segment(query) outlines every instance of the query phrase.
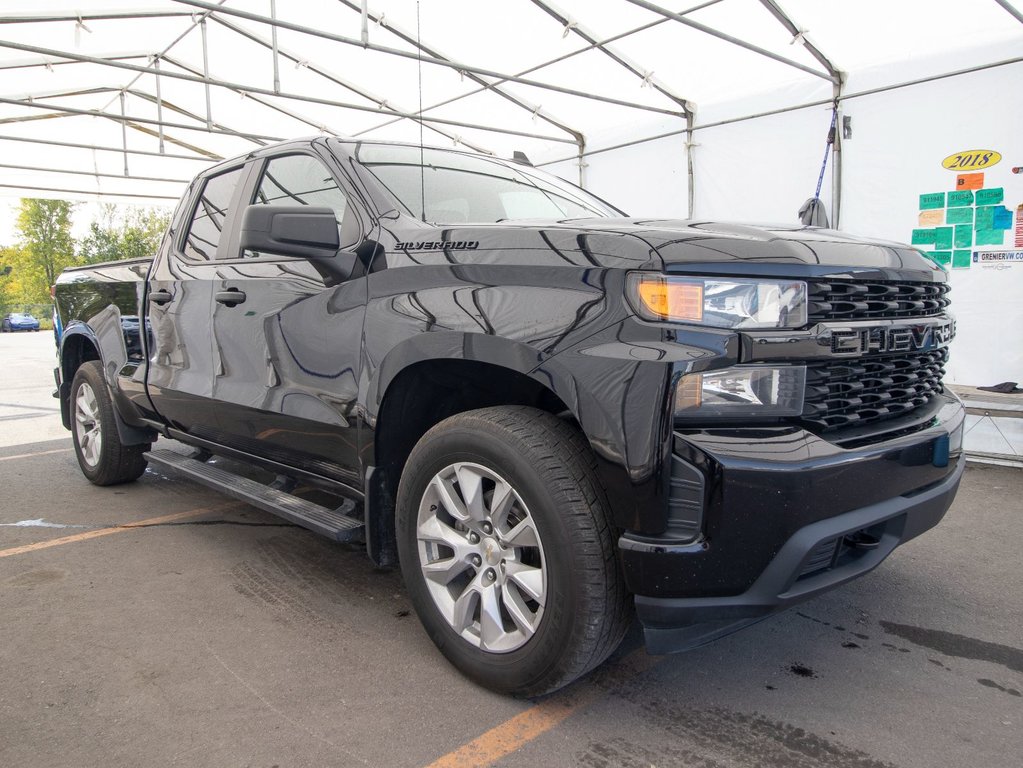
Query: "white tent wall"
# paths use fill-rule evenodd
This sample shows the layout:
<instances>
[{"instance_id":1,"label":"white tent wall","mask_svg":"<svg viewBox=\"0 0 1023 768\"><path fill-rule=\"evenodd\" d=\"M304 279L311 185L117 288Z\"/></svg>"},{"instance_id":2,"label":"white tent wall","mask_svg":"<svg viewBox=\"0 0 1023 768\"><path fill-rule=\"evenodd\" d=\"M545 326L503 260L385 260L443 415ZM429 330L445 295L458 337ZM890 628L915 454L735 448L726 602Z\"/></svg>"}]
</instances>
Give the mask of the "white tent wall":
<instances>
[{"instance_id":1,"label":"white tent wall","mask_svg":"<svg viewBox=\"0 0 1023 768\"><path fill-rule=\"evenodd\" d=\"M845 101L844 113L852 117L853 138L844 144L842 230L906 242L919 227L920 194L950 192L956 189L957 172L942 168L943 158L970 149L992 149L1003 155L1000 163L985 169L985 188L1004 188L1004 204L1016 217L1023 200L1023 174L1014 174L1011 168L1023 165L1023 104L1019 97L1019 85L1023 80L1023 62ZM972 256L966 267L951 269L953 308L958 324L947 380L957 384L990 385L1005 381L1023 381L1023 345L1018 338L1023 325L1023 262L973 263L974 251L1023 250L1015 245L1014 230L1006 230L1002 245L966 245ZM927 252L935 249L933 245L920 245ZM857 89L855 80L849 83L851 92Z\"/></svg>"},{"instance_id":2,"label":"white tent wall","mask_svg":"<svg viewBox=\"0 0 1023 768\"><path fill-rule=\"evenodd\" d=\"M701 219L734 220L746 222L798 223L798 210L806 200L814 195L826 149L826 141L832 115L830 108L818 106L694 131L694 160L695 172L694 217ZM831 215L831 174L826 172L820 196ZM828 169L834 160L829 156Z\"/></svg>"},{"instance_id":3,"label":"white tent wall","mask_svg":"<svg viewBox=\"0 0 1023 768\"><path fill-rule=\"evenodd\" d=\"M1011 171L1023 163L1023 103L1018 94L1023 75L1021 62L843 100L841 115L851 117L852 138L842 142L842 188L840 228L849 233L908 243L919 224L920 194L954 191L957 173L941 167L943 158L966 149L992 149L1003 155L1000 163L986 170L986 187L1004 189L1004 206L1015 214L1023 199L1023 175ZM694 131L695 190L693 212L696 219L796 224L798 207L815 192L831 118L830 104L813 106ZM950 269L957 329L948 376L950 383L981 385L1023 380L1023 346L1016 337L1023 326L1023 262L973 263L972 251L1022 250L1014 245L1014 230L1006 230L1003 246L970 244L970 266ZM586 188L635 216L686 217L687 170L684 133L585 157ZM631 135L618 130L587 138L595 150L682 128L678 121L653 120L632 126ZM879 67L848 79L845 92L853 95L891 81L891 72ZM742 114L732 102L698 111L697 126ZM833 218L832 191L834 155L830 156L821 194ZM573 181L577 179L576 161L563 161L544 168ZM1019 55L1018 50L1009 45L989 49L988 62ZM821 99L820 87L799 97L788 89L787 97L797 104ZM942 62L930 60L925 69L941 71ZM743 100L742 105L755 111L757 100ZM947 72L953 70L958 59L944 63ZM926 253L935 246L921 245Z\"/></svg>"},{"instance_id":4,"label":"white tent wall","mask_svg":"<svg viewBox=\"0 0 1023 768\"><path fill-rule=\"evenodd\" d=\"M596 154L585 156L583 174L585 188L631 215L686 219L688 207L688 177L684 135L676 135ZM557 175L574 183L579 183L578 160L571 160L543 166L543 170Z\"/></svg>"}]
</instances>

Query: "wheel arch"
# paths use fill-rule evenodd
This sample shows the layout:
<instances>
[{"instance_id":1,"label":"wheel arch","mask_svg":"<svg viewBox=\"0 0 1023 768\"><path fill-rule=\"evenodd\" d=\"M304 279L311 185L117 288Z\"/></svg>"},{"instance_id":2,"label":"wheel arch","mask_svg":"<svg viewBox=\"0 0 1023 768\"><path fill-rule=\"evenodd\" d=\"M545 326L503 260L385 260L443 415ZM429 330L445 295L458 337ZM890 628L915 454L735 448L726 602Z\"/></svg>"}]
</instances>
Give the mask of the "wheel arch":
<instances>
[{"instance_id":1,"label":"wheel arch","mask_svg":"<svg viewBox=\"0 0 1023 768\"><path fill-rule=\"evenodd\" d=\"M61 338L59 363L60 367L60 381L58 392L62 422L66 429L72 429L70 396L72 383L76 373L83 363L90 361L99 361L103 370L102 375L114 405L114 418L120 440L125 446L147 444L156 439L156 433L151 429L128 424L116 406L118 402L102 352L102 345L93 330L85 323L75 323L64 330Z\"/></svg>"},{"instance_id":2,"label":"wheel arch","mask_svg":"<svg viewBox=\"0 0 1023 768\"><path fill-rule=\"evenodd\" d=\"M596 454L607 453L608 418L594 397L587 397L576 377L553 357L545 359L536 348L497 336L448 332L433 332L410 339L394 348L381 362L370 382L367 394L367 430L361 448L366 465L367 534L370 556L378 565L393 565L394 512L398 482L405 463L415 444L433 425L457 413L498 405L527 405L559 416L577 427Z\"/></svg>"},{"instance_id":3,"label":"wheel arch","mask_svg":"<svg viewBox=\"0 0 1023 768\"><path fill-rule=\"evenodd\" d=\"M70 401L71 385L78 368L85 362L92 360L102 361L98 339L88 326L78 323L65 329L61 337L59 354L60 376L60 385L58 391L62 421L65 428L71 430Z\"/></svg>"}]
</instances>

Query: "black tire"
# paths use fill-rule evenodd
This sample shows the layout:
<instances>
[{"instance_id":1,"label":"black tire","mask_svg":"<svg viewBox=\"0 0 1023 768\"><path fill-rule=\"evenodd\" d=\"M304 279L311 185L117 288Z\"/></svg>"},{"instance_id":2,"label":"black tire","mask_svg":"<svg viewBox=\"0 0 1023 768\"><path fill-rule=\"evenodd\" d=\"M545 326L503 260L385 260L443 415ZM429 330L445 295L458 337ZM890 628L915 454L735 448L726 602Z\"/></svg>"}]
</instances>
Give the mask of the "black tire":
<instances>
[{"instance_id":1,"label":"black tire","mask_svg":"<svg viewBox=\"0 0 1023 768\"><path fill-rule=\"evenodd\" d=\"M101 363L97 361L87 361L79 367L73 379L70 396L71 428L76 455L82 472L95 485L104 486L120 484L136 480L145 470L147 462L143 455L149 448L148 444L126 446L121 443L107 386L104 380Z\"/></svg>"},{"instance_id":2,"label":"black tire","mask_svg":"<svg viewBox=\"0 0 1023 768\"><path fill-rule=\"evenodd\" d=\"M616 559L613 528L605 493L596 476L594 456L580 432L548 412L521 406L502 406L471 411L448 418L427 432L412 451L400 480L396 511L396 527L402 572L413 604L431 639L454 666L477 683L497 692L532 697L561 688L602 663L618 647L632 619L631 606ZM425 495L449 469L467 466L492 472L516 493L512 516L520 501L540 543L545 601L532 634L508 651L485 650L480 641L466 639L467 628L460 634L442 612L435 596L439 587L428 585L423 566L429 559L418 534L420 515L437 517L444 512ZM488 569L500 533L489 533L486 522L478 535L466 528L467 541L487 535L486 562L460 577L480 586L500 570L500 604L505 606L518 588L503 574L507 561L524 559L519 554ZM484 636L482 613L476 613L480 639ZM509 543L501 540L498 551L509 552ZM489 506L497 493L496 486L491 491ZM515 632L518 623L504 623ZM452 591L463 589L459 581Z\"/></svg>"}]
</instances>

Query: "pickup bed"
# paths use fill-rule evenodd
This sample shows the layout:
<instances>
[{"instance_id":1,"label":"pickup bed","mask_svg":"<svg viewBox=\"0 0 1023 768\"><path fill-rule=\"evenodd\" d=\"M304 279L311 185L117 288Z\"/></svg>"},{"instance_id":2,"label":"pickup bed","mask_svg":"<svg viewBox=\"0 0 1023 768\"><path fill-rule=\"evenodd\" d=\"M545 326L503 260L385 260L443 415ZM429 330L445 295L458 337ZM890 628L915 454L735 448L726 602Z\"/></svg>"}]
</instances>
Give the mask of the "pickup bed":
<instances>
[{"instance_id":1,"label":"pickup bed","mask_svg":"<svg viewBox=\"0 0 1023 768\"><path fill-rule=\"evenodd\" d=\"M949 317L946 274L912 248L819 229L632 218L583 190L523 164L454 151L320 137L268 147L201 172L184 194L155 258L66 270L54 289L61 332L56 392L85 477L100 486L135 480L151 462L342 541L363 541L374 564L400 567L418 615L437 646L465 674L494 690L532 696L561 687L601 663L617 646L636 613L652 653L692 648L872 570L898 545L937 524L952 502L962 473L963 406L941 383L955 322ZM267 472L268 483L228 470L240 460ZM181 442L191 453L151 445L159 437ZM326 492L336 503L312 503L304 489Z\"/></svg>"}]
</instances>

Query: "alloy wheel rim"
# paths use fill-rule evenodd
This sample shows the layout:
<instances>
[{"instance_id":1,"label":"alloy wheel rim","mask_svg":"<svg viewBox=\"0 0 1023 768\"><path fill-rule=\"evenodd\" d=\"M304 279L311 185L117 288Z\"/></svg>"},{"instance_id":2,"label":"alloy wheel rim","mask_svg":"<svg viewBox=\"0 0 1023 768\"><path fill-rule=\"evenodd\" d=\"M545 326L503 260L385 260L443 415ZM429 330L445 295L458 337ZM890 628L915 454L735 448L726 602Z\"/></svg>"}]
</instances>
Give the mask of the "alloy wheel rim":
<instances>
[{"instance_id":1,"label":"alloy wheel rim","mask_svg":"<svg viewBox=\"0 0 1023 768\"><path fill-rule=\"evenodd\" d=\"M515 488L495 471L474 463L460 462L445 467L429 481L420 503L416 531L420 566L430 597L450 627L470 644L490 653L507 653L524 646L534 635L542 622L547 592L547 575L543 545L530 512Z\"/></svg>"},{"instance_id":2,"label":"alloy wheel rim","mask_svg":"<svg viewBox=\"0 0 1023 768\"><path fill-rule=\"evenodd\" d=\"M98 404L95 393L89 383L83 383L79 389L75 404L75 428L82 457L88 466L94 467L98 464L102 445L102 433L99 421Z\"/></svg>"}]
</instances>

